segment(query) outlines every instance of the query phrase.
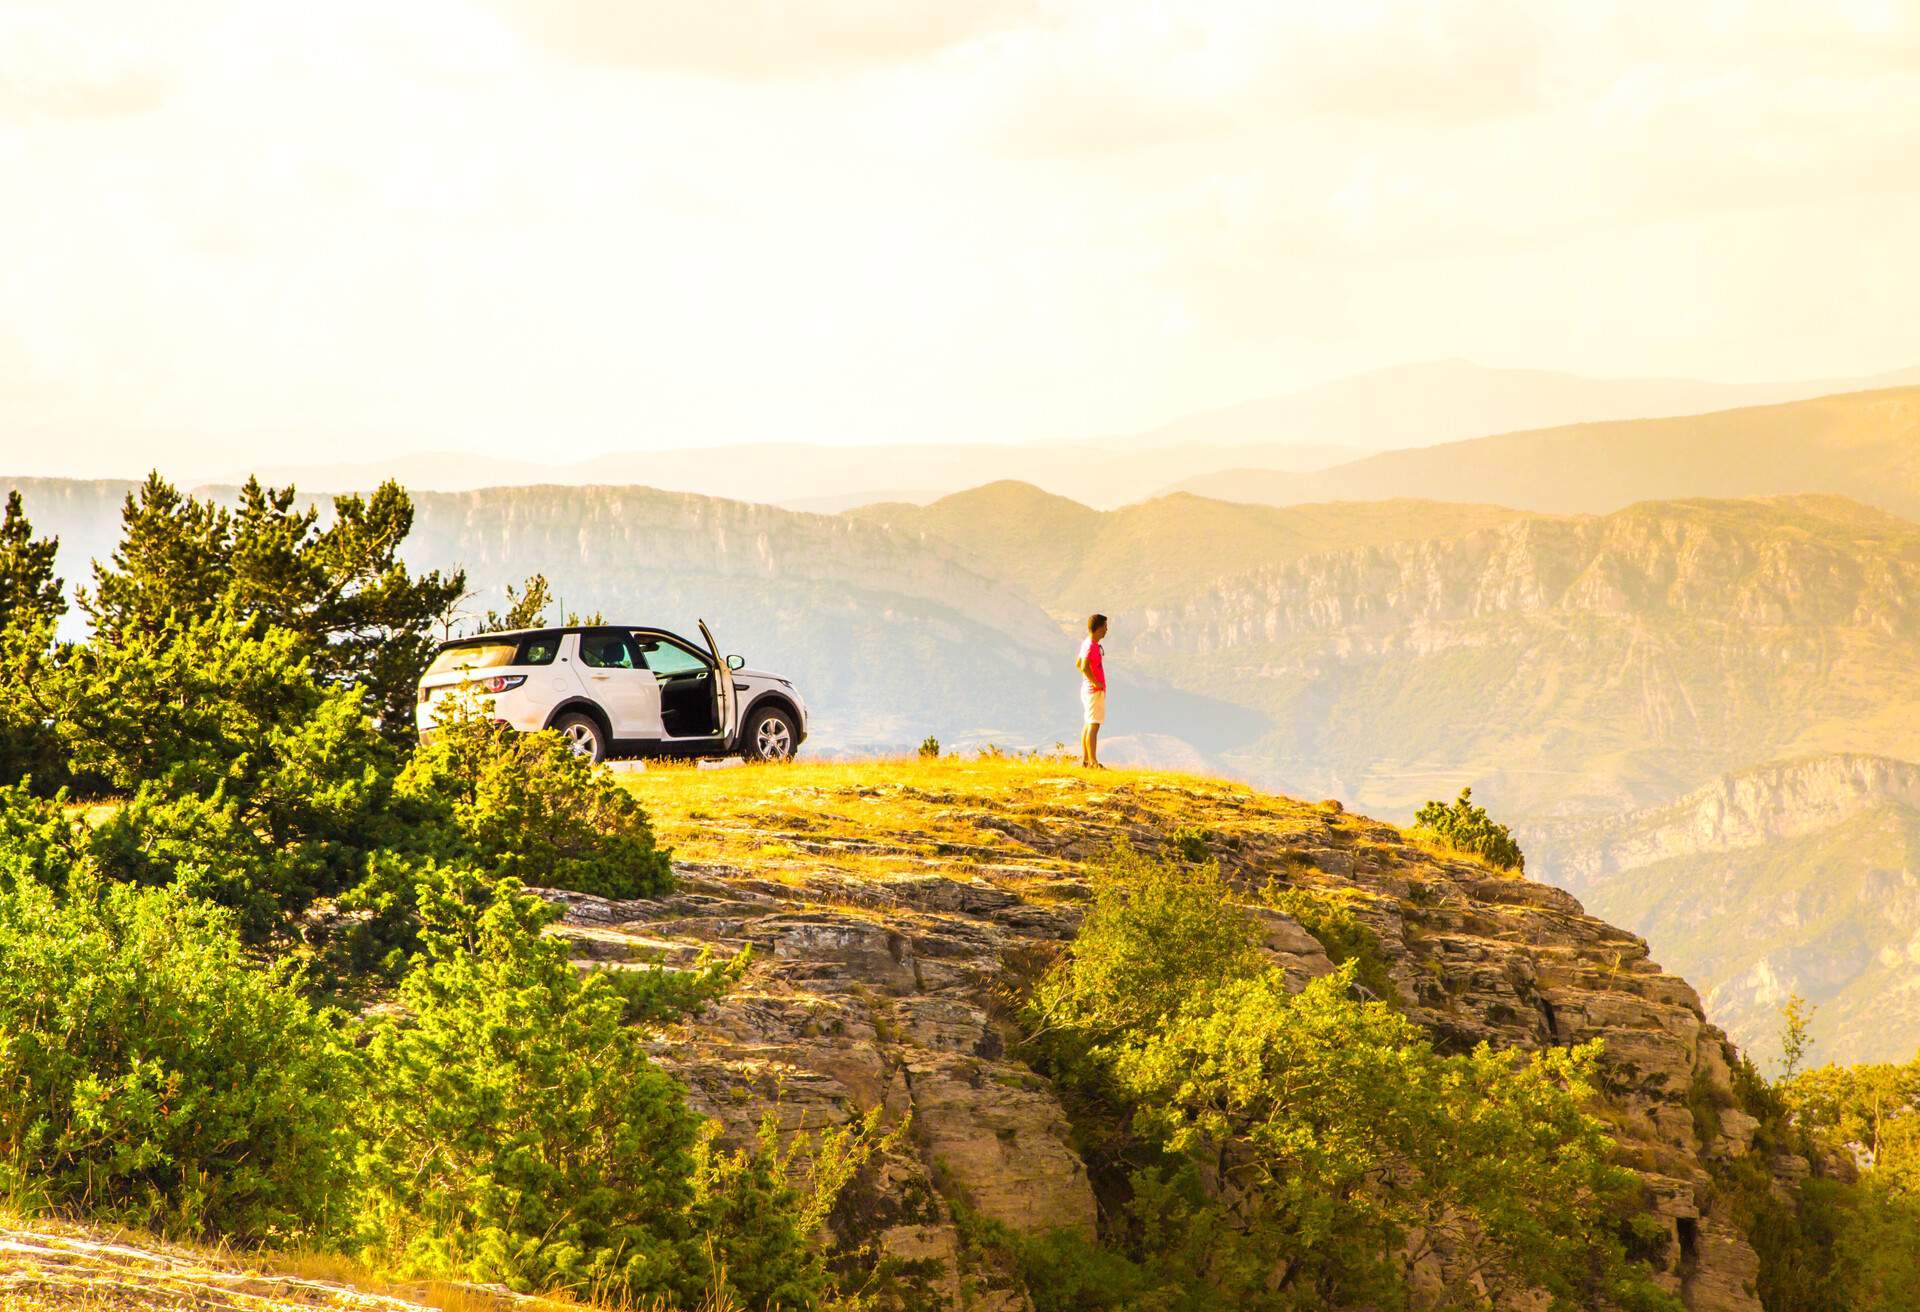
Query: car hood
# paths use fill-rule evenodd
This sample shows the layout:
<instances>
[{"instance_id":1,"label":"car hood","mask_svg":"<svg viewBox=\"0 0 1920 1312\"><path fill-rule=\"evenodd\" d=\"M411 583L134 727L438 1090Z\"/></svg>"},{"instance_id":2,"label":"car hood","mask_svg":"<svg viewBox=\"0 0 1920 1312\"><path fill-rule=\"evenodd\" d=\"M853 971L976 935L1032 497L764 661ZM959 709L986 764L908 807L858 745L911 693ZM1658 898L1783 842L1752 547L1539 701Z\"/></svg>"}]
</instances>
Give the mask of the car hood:
<instances>
[{"instance_id":1,"label":"car hood","mask_svg":"<svg viewBox=\"0 0 1920 1312\"><path fill-rule=\"evenodd\" d=\"M790 681L784 676L767 671L750 667L746 667L733 672L735 677L741 679L776 682L790 685Z\"/></svg>"}]
</instances>

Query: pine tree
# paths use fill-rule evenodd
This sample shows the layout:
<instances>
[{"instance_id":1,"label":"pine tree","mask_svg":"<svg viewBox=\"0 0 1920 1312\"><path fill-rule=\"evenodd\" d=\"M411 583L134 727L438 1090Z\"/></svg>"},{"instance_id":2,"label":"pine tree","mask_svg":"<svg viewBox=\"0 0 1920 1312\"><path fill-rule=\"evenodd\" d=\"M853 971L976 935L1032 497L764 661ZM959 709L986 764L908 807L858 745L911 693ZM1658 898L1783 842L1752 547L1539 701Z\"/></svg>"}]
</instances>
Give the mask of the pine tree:
<instances>
[{"instance_id":1,"label":"pine tree","mask_svg":"<svg viewBox=\"0 0 1920 1312\"><path fill-rule=\"evenodd\" d=\"M535 573L526 579L519 590L509 583L506 587L508 608L504 615L489 609L478 627L477 633L503 632L538 627L542 622L546 611L551 602L550 584L543 574Z\"/></svg>"},{"instance_id":2,"label":"pine tree","mask_svg":"<svg viewBox=\"0 0 1920 1312\"><path fill-rule=\"evenodd\" d=\"M124 503L122 540L109 565L95 564L95 588L80 598L99 642L115 644L177 631L213 617L223 608L242 619L257 636L274 627L297 634L314 669L325 681L358 688L364 708L395 743L411 740L414 684L434 645L433 628L465 591L464 573L411 575L398 553L413 524L413 503L397 483L386 483L369 497L342 496L333 503L333 521L323 529L318 508L299 508L294 487L271 488L249 478L233 511L180 492L155 471Z\"/></svg>"},{"instance_id":3,"label":"pine tree","mask_svg":"<svg viewBox=\"0 0 1920 1312\"><path fill-rule=\"evenodd\" d=\"M410 496L396 483L389 480L368 497L342 496L334 502L334 523L312 540L312 558L323 580L314 613L314 632L326 637L315 649L316 669L361 688L367 711L378 720L384 733L395 742L411 741L415 732L412 713L416 682L435 645L434 628L466 591L465 572L409 574L398 551L413 527L414 509Z\"/></svg>"},{"instance_id":4,"label":"pine tree","mask_svg":"<svg viewBox=\"0 0 1920 1312\"><path fill-rule=\"evenodd\" d=\"M230 512L182 493L153 470L136 493L128 493L122 509L123 536L108 565L94 562L95 586L91 593L82 593L78 601L91 620L96 641L117 644L210 617L227 588L233 526Z\"/></svg>"},{"instance_id":5,"label":"pine tree","mask_svg":"<svg viewBox=\"0 0 1920 1312\"><path fill-rule=\"evenodd\" d=\"M58 545L57 537L35 538L18 490L8 491L4 516L0 520L0 630L19 622L23 627L58 619L66 610L61 579L54 574Z\"/></svg>"}]
</instances>

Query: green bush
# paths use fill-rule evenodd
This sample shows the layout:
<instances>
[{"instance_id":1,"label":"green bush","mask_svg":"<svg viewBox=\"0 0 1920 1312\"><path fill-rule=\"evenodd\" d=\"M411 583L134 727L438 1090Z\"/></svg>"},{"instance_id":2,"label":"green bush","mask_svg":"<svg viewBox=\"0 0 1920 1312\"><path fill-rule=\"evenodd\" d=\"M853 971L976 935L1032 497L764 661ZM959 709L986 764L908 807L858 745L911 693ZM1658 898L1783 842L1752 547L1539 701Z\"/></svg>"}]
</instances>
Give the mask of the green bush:
<instances>
[{"instance_id":1,"label":"green bush","mask_svg":"<svg viewBox=\"0 0 1920 1312\"><path fill-rule=\"evenodd\" d=\"M355 693L321 684L292 636L276 629L256 638L245 620L229 615L156 637L135 636L120 646L90 646L75 654L46 680L46 693L58 706L57 730L79 768L95 773L130 797L93 835L92 849L106 875L133 883L180 885L238 913L240 929L252 943L303 935L315 929L301 920L317 900L338 897L363 877L368 852L382 844L415 842L390 809L396 759L365 718Z\"/></svg>"},{"instance_id":2,"label":"green bush","mask_svg":"<svg viewBox=\"0 0 1920 1312\"><path fill-rule=\"evenodd\" d=\"M530 885L560 888L614 898L634 898L662 892L673 880L669 853L658 846L643 808L608 773L595 769L554 733L518 734L474 717L453 723L414 756L399 781L399 794L444 828L436 855L455 857Z\"/></svg>"},{"instance_id":3,"label":"green bush","mask_svg":"<svg viewBox=\"0 0 1920 1312\"><path fill-rule=\"evenodd\" d=\"M1288 888L1271 891L1266 899L1270 905L1293 918L1320 943L1334 964L1354 963L1356 982L1376 999L1391 1003L1399 999L1399 991L1392 978L1389 965L1374 934L1359 919L1351 907L1334 896L1302 888Z\"/></svg>"},{"instance_id":4,"label":"green bush","mask_svg":"<svg viewBox=\"0 0 1920 1312\"><path fill-rule=\"evenodd\" d=\"M34 794L26 782L10 785L0 784L0 892L22 883L38 883L57 890L65 889L75 872L85 867L87 844L85 827L67 815L63 794L45 799Z\"/></svg>"},{"instance_id":5,"label":"green bush","mask_svg":"<svg viewBox=\"0 0 1920 1312\"><path fill-rule=\"evenodd\" d=\"M0 1150L0 1196L178 1233L288 1242L327 1233L341 1208L346 1182L338 1110L343 1091L329 1022L313 1012L286 971L259 967L247 960L224 912L172 890L90 885L81 877L63 902L43 883L17 880L0 891Z\"/></svg>"},{"instance_id":6,"label":"green bush","mask_svg":"<svg viewBox=\"0 0 1920 1312\"><path fill-rule=\"evenodd\" d=\"M425 894L425 955L401 984L401 1011L376 1021L365 1054L359 1164L366 1180L361 1219L365 1243L406 1270L503 1282L516 1289L558 1289L633 1297L696 1295L700 1273L691 1216L698 1123L676 1084L646 1057L642 1033L623 1024L624 999L602 978L573 968L561 943L541 933L555 911L506 881L478 900L474 881L450 877Z\"/></svg>"},{"instance_id":7,"label":"green bush","mask_svg":"<svg viewBox=\"0 0 1920 1312\"><path fill-rule=\"evenodd\" d=\"M1094 901L1069 956L1040 980L1033 998L1033 1011L1043 1033L1096 1047L1153 1030L1176 1014L1192 997L1259 966L1258 933L1249 918L1231 908L1231 891L1214 862L1191 866L1155 861L1121 846L1096 873Z\"/></svg>"},{"instance_id":8,"label":"green bush","mask_svg":"<svg viewBox=\"0 0 1920 1312\"><path fill-rule=\"evenodd\" d=\"M1041 1060L1098 1096L1078 1102L1096 1173L1126 1180L1129 1198L1112 1230L1142 1307L1286 1309L1351 1306L1476 1306L1539 1287L1559 1306L1675 1307L1625 1253L1617 1230L1635 1198L1635 1178L1610 1164L1603 1124L1588 1112L1597 1047L1520 1057L1483 1048L1459 1057L1438 1054L1418 1027L1386 1006L1352 999L1357 959L1295 995L1257 949L1255 929L1213 867L1150 863L1126 852L1096 886L1095 903L1071 949L1036 986L1031 1010ZM1029 1279L1055 1282L1034 1294L1037 1305L1068 1305L1080 1297L1048 1249L1015 1245ZM1415 1298L1406 1282L1406 1259L1425 1255L1438 1286ZM1444 1233L1445 1251L1425 1249Z\"/></svg>"},{"instance_id":9,"label":"green bush","mask_svg":"<svg viewBox=\"0 0 1920 1312\"><path fill-rule=\"evenodd\" d=\"M1471 788L1464 788L1451 807L1438 801L1428 801L1415 815L1415 829L1456 850L1478 856L1497 868L1519 872L1524 871L1524 855L1506 825L1492 821L1486 810L1471 803Z\"/></svg>"}]
</instances>

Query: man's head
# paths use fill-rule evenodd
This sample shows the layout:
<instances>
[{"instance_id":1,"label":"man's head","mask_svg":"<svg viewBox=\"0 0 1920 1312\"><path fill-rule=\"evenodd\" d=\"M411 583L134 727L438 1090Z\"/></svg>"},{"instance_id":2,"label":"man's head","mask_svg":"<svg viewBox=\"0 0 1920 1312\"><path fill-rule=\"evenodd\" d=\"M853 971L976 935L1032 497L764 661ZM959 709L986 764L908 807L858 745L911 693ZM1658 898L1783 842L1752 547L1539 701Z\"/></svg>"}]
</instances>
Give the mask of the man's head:
<instances>
[{"instance_id":1,"label":"man's head","mask_svg":"<svg viewBox=\"0 0 1920 1312\"><path fill-rule=\"evenodd\" d=\"M1087 623L1088 635L1095 641L1101 641L1108 631L1108 618L1103 614L1096 613L1089 616Z\"/></svg>"}]
</instances>

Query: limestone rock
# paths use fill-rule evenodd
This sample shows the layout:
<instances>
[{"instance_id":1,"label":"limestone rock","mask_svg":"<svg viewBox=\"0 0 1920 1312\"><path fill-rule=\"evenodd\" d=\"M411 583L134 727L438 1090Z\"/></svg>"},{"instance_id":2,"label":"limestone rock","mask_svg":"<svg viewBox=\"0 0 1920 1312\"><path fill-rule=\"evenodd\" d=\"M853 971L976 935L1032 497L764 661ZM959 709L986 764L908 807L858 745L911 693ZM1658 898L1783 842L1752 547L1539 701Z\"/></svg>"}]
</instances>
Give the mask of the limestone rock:
<instances>
[{"instance_id":1,"label":"limestone rock","mask_svg":"<svg viewBox=\"0 0 1920 1312\"><path fill-rule=\"evenodd\" d=\"M685 829L718 857L679 863L680 887L663 897L619 904L567 893L563 927L582 959L604 969L632 960L682 964L702 949L756 951L749 974L733 992L658 1040L659 1058L688 1084L693 1102L743 1139L770 1113L783 1133L819 1131L876 1107L906 1134L857 1181L832 1221L838 1237L889 1258L904 1273L888 1307L1023 1306L1010 1280L971 1264L953 1215L959 1205L1016 1230L1098 1233L1101 1211L1058 1095L1020 1059L1014 996L1074 935L1089 897L1087 864L1119 841L1158 851L1177 829L1201 822L1226 876L1244 889L1267 951L1297 987L1334 969L1324 944L1258 894L1276 885L1338 900L1377 941L1402 1009L1448 1050L1484 1043L1519 1051L1600 1039L1604 1109L1624 1158L1641 1169L1647 1205L1672 1235L1657 1277L1698 1312L1756 1312L1757 1257L1712 1189L1708 1162L1753 1151L1754 1124L1733 1106L1732 1045L1705 1018L1695 990L1652 962L1641 939L1587 915L1572 895L1410 845L1395 830L1366 819L1199 779L1169 783L1028 770L1020 790L934 792L906 784L816 787L727 826L705 814ZM1787 1157L1769 1162L1779 1190L1792 1191L1808 1165ZM1701 1096L1717 1109L1717 1132L1693 1113Z\"/></svg>"}]
</instances>

